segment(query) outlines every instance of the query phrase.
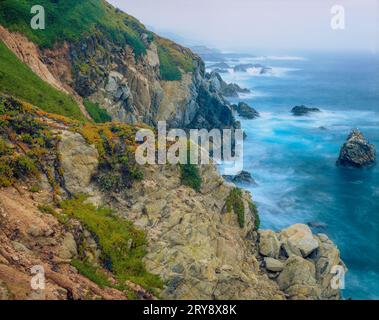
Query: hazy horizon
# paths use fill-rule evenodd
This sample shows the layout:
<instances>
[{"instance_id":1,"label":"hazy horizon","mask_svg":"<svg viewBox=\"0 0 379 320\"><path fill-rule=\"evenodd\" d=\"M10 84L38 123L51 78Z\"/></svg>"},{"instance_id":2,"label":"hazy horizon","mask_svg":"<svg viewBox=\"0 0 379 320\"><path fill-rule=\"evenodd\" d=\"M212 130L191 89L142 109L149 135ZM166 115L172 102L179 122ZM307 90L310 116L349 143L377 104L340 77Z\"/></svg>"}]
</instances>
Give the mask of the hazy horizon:
<instances>
[{"instance_id":1,"label":"hazy horizon","mask_svg":"<svg viewBox=\"0 0 379 320\"><path fill-rule=\"evenodd\" d=\"M326 0L287 0L283 1L275 0L228 0L126 0L107 0L112 4L138 19L147 26L155 31L187 45L203 45L228 51L261 52L332 51L365 51L373 53L379 53L379 0L342 0L338 1ZM330 25L332 15L330 11L333 5L342 5L345 10L345 30L333 30Z\"/></svg>"}]
</instances>

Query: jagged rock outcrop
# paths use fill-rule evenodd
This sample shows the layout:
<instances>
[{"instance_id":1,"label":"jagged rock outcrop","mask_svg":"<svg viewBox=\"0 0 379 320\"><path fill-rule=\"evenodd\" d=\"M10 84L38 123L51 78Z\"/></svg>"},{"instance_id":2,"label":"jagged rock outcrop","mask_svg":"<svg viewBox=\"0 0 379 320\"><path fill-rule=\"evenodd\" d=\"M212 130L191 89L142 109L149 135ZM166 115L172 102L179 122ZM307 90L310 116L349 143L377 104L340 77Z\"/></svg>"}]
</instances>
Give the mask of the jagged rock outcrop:
<instances>
[{"instance_id":1,"label":"jagged rock outcrop","mask_svg":"<svg viewBox=\"0 0 379 320\"><path fill-rule=\"evenodd\" d=\"M270 278L274 279L285 293L289 299L339 299L340 295L339 290L332 288L332 279L334 275L331 272L333 267L338 266L347 271L345 266L340 258L339 251L330 239L324 234L313 235L308 226L300 224L296 224L278 233L268 230L259 231L259 252L261 256L262 265L267 271Z\"/></svg>"},{"instance_id":2,"label":"jagged rock outcrop","mask_svg":"<svg viewBox=\"0 0 379 320\"><path fill-rule=\"evenodd\" d=\"M249 184L256 185L256 183L254 179L249 172L245 171L241 171L238 175L232 176L226 176L228 175L223 176L226 180L231 182L236 183Z\"/></svg>"},{"instance_id":3,"label":"jagged rock outcrop","mask_svg":"<svg viewBox=\"0 0 379 320\"><path fill-rule=\"evenodd\" d=\"M116 289L102 288L79 273L75 268L70 265L70 259L77 254L77 245L73 235L67 231L67 228L52 215L42 212L37 208L40 204L50 197L46 191L31 195L24 187L18 190L12 188L0 188L0 299L58 300L73 299L126 299L125 295ZM34 290L31 285L32 277L36 275L31 269L36 266L43 268L46 281L44 290ZM84 230L81 226L76 230ZM80 250L86 250L83 245Z\"/></svg>"},{"instance_id":4,"label":"jagged rock outcrop","mask_svg":"<svg viewBox=\"0 0 379 320\"><path fill-rule=\"evenodd\" d=\"M247 72L250 70L252 70L261 75L265 74L272 73L272 68L264 66L260 64L238 64L232 69L236 72Z\"/></svg>"},{"instance_id":5,"label":"jagged rock outcrop","mask_svg":"<svg viewBox=\"0 0 379 320\"><path fill-rule=\"evenodd\" d=\"M158 42L163 41L176 50L193 65L193 72L186 72L182 70L181 80L169 81L162 80L160 74L160 64L157 43L146 41L146 54L136 58L132 49L128 45L121 47L99 33L94 33L83 38L78 42L67 42L57 43L53 48L41 49L21 34L10 32L1 26L0 37L13 52L43 79L62 91L70 93L78 103L83 113L89 117L87 112L82 103L82 98L87 98L108 111L114 121L130 123L145 123L153 126L159 121L167 121L168 127L179 128L229 128L235 126L235 121L228 105L220 91L211 90L209 81L205 76L205 67L203 61L196 55L189 50L165 39L156 36ZM26 47L28 55L22 54ZM236 87L232 90L240 90Z\"/></svg>"},{"instance_id":6,"label":"jagged rock outcrop","mask_svg":"<svg viewBox=\"0 0 379 320\"><path fill-rule=\"evenodd\" d=\"M189 50L172 43L185 56L192 61L194 67L192 72L182 74L181 80L171 81L160 80L159 69L160 64L156 45L151 43L145 55L136 60L131 50L126 47L114 51L114 44L107 40L96 35L92 35L77 45L72 45L70 54L74 72L74 86L79 94L98 103L109 112L114 120L130 123L143 122L154 126L158 121L167 121L169 127L180 128L224 128L233 127L234 120L230 110L220 91L211 89L212 86L205 77L205 69L203 61ZM82 67L83 63L87 65L86 69Z\"/></svg>"},{"instance_id":7,"label":"jagged rock outcrop","mask_svg":"<svg viewBox=\"0 0 379 320\"><path fill-rule=\"evenodd\" d=\"M242 204L243 224L233 206L229 210L230 195L235 194L235 186L224 181L213 164L200 167L202 183L199 193L182 184L179 166L152 165L143 167L144 177L141 181L135 181L131 187L120 191L101 192L95 180L87 178L94 171L95 153L88 143L61 125L59 129L63 142L72 147L59 147L61 164L69 159L79 166L65 166L61 196L65 197L64 190L92 190L87 201L101 207L107 205L145 232L147 237L147 254L144 259L147 271L159 275L167 284L160 293L161 298L174 299L308 299L339 298L339 292L330 287L331 268L341 263L338 250L325 235L313 236L307 226L295 225L279 233L271 231L257 231L257 217L248 192L242 191L239 200ZM78 273L70 264L70 260L80 253L96 264L102 258L96 240L77 222L69 226L58 219L59 213L50 214L40 212L37 208L40 204L52 200L51 187L47 188L31 197L25 190L21 197L14 188L10 195L10 189L0 189L1 226L0 235L3 244L0 249L0 265L1 295L6 296L12 294L21 299L33 297L37 299L49 298L53 299L80 298L87 294L92 298L118 299L124 297L117 290L100 288ZM49 288L44 297L38 296L26 284L31 279L27 269L36 263L46 266ZM75 159L78 147L88 151L89 156ZM80 170L85 171L85 177L78 182L78 175Z\"/></svg>"},{"instance_id":8,"label":"jagged rock outcrop","mask_svg":"<svg viewBox=\"0 0 379 320\"><path fill-rule=\"evenodd\" d=\"M374 164L376 160L376 150L374 145L369 143L358 129L354 129L349 135L346 141L341 148L339 157L337 161L337 165L345 166L358 167L362 167Z\"/></svg>"},{"instance_id":9,"label":"jagged rock outcrop","mask_svg":"<svg viewBox=\"0 0 379 320\"><path fill-rule=\"evenodd\" d=\"M210 84L210 90L213 92L217 93L217 92L221 93L224 97L239 97L239 93L250 93L250 89L242 88L238 85L234 83L227 84L222 78L218 72L214 71L210 72L212 73L206 74L206 78L207 78Z\"/></svg>"},{"instance_id":10,"label":"jagged rock outcrop","mask_svg":"<svg viewBox=\"0 0 379 320\"><path fill-rule=\"evenodd\" d=\"M41 117L41 121L31 122L40 136L38 143L49 146L54 151L37 148L41 152L35 154L41 166L41 191L29 192L29 181L12 180L6 181L15 188L0 188L0 297L22 299L126 299L124 293L108 287L103 288L79 273L70 260L81 254L87 260L99 266L102 258L109 264L108 257L101 256L101 248L96 237L87 230L86 226L70 215L62 218L58 207L40 206L47 203L52 206L75 193L87 193L89 198L85 200L99 207L109 206L116 211L118 217L124 217L146 233L147 251L144 261L147 271L160 276L166 284L160 295L168 299L237 299L338 298L339 293L329 287L331 266L341 263L338 250L325 235L314 236L305 227L295 226L280 233L257 231L258 217L249 192L237 190L233 184L226 183L212 164L199 168L202 182L199 192L182 185L180 166L143 166L143 180L137 172L131 172L130 159L123 152L113 153L113 140L127 140L130 128L107 140L106 133L111 134L109 128L102 127L102 133L89 126L85 140L78 122L69 127L65 123L69 119L60 119L59 123L36 111L32 117ZM99 30L81 35L80 41L58 43L51 49L30 50L32 57L23 57L23 61L38 68L35 72L58 88L98 103L110 113L114 120L135 124L141 122L153 125L164 119L170 127L189 128L234 128L238 126L218 84L206 76L204 64L200 58L187 49L155 35L148 36L142 26L135 24L135 39L147 52L139 55L132 49L130 37L128 43L113 41ZM179 77L171 81L163 80L159 51L173 58L179 58ZM35 265L43 265L47 281L47 289L41 295L30 288L30 268ZM106 139L109 154L101 155L87 140L99 142ZM104 186L92 178L99 167L100 162L109 170L102 175ZM257 111L243 108L241 115L257 117ZM3 130L9 144L15 137ZM21 145L13 149L23 154L27 154ZM23 113L31 112L34 107L20 108ZM51 131L41 124L54 126L54 139ZM150 292L142 294L153 299ZM125 142L117 147L126 149ZM36 145L28 144L27 151ZM135 285L136 291L144 291Z\"/></svg>"},{"instance_id":11,"label":"jagged rock outcrop","mask_svg":"<svg viewBox=\"0 0 379 320\"><path fill-rule=\"evenodd\" d=\"M247 119L254 119L260 116L258 111L257 111L246 103L242 102L241 102L237 105L232 105L232 109L236 111L238 114L240 116Z\"/></svg>"},{"instance_id":12,"label":"jagged rock outcrop","mask_svg":"<svg viewBox=\"0 0 379 320\"><path fill-rule=\"evenodd\" d=\"M242 229L239 225L236 214L225 210L225 201L234 186L224 182L212 165L202 167L201 172L203 183L200 193L181 185L178 168L170 166L162 167L156 166L146 168L144 181L137 184L133 189L128 191L126 197L113 205L119 209L117 210L146 231L149 239L148 253L145 260L147 267L150 271L161 275L168 285L162 293L162 298L175 299L278 299L284 297L274 283L262 276L254 254L255 250L253 245L256 235L253 216L248 205L251 196L244 192L245 225ZM128 203L128 210L124 209Z\"/></svg>"},{"instance_id":13,"label":"jagged rock outcrop","mask_svg":"<svg viewBox=\"0 0 379 320\"><path fill-rule=\"evenodd\" d=\"M307 107L303 105L299 106L297 106L293 107L291 111L294 116L302 116L307 115L313 112L320 112L320 109L313 107Z\"/></svg>"}]
</instances>

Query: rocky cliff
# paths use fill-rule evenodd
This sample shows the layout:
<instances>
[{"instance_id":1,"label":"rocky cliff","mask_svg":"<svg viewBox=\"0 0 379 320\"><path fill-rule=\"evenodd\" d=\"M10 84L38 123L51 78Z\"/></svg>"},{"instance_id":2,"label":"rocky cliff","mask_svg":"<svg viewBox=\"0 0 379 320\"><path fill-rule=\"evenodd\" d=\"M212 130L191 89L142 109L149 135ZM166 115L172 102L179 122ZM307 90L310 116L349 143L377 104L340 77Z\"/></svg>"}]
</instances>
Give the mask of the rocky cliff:
<instances>
[{"instance_id":1,"label":"rocky cliff","mask_svg":"<svg viewBox=\"0 0 379 320\"><path fill-rule=\"evenodd\" d=\"M43 113L26 104L4 97L0 107L2 117L0 154L2 159L0 196L2 245L0 253L0 279L4 298L47 298L62 299L95 298L118 299L128 297L149 299L157 297L173 299L339 299L339 291L331 288L331 267L342 264L338 250L325 235L313 235L307 226L295 225L277 234L271 231L259 231L259 217L250 194L224 181L212 164L200 168L201 188L197 191L183 183L180 166L146 166L136 171L131 159L125 160L133 140L134 128L123 125L89 125ZM30 288L30 268L35 265L44 266L47 279L47 291L37 293ZM35 138L29 138L30 130Z\"/></svg>"},{"instance_id":2,"label":"rocky cliff","mask_svg":"<svg viewBox=\"0 0 379 320\"><path fill-rule=\"evenodd\" d=\"M132 124L143 123L154 125L160 120L167 121L169 127L180 128L227 128L236 126L231 110L219 91L210 89L211 83L205 76L204 62L188 49L152 33L136 20L100 0L95 1L100 13L105 15L104 20L121 20L124 24L115 30L107 30L107 25L88 26L92 32L84 32L73 39L68 35L59 38L59 34L52 36L51 43L47 48L36 43L34 34L16 32L8 30L24 30L19 25L28 22L21 19L20 24L9 22L5 17L3 23L7 28L0 26L0 39L25 63L44 80L56 88L74 96L84 114L88 115L83 105L83 101L89 101L106 110L114 120ZM82 10L81 4L86 1L78 1L72 4ZM59 15L65 14L65 12L57 12L57 20ZM121 34L114 37L115 31Z\"/></svg>"},{"instance_id":3,"label":"rocky cliff","mask_svg":"<svg viewBox=\"0 0 379 320\"><path fill-rule=\"evenodd\" d=\"M18 64L13 68L2 70L0 105L0 292L0 298L33 299L121 299L128 298L151 299L158 297L173 299L339 299L339 291L331 289L331 267L342 264L337 249L325 235L313 235L306 226L295 226L281 232L259 231L259 216L250 194L223 180L213 165L200 167L164 166L139 166L134 162L135 133L141 126L154 125L160 120L166 120L171 127L208 129L238 127L230 108L212 79L206 78L203 61L189 50L150 32L139 22L101 0L68 0L60 2L39 1L48 8L53 21L59 23L42 34L29 29L29 11L12 1L6 1L0 8L0 52L10 64L21 61L31 68ZM32 266L44 267L47 290L35 292L30 285ZM96 124L91 120L94 110L108 113L115 122ZM6 10L17 10L18 15L10 21ZM21 97L21 86L26 84L25 88ZM76 116L79 111L87 117ZM89 19L80 18L88 13Z\"/></svg>"}]
</instances>

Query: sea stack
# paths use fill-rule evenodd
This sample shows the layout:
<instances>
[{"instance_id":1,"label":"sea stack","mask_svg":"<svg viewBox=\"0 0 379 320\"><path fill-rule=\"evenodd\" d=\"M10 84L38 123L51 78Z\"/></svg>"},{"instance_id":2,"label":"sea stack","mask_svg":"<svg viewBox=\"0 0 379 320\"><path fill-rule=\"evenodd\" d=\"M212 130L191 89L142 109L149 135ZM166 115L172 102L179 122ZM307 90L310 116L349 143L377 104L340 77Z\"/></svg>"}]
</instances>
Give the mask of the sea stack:
<instances>
[{"instance_id":1,"label":"sea stack","mask_svg":"<svg viewBox=\"0 0 379 320\"><path fill-rule=\"evenodd\" d=\"M313 107L307 107L303 105L299 106L296 106L292 108L291 112L296 116L302 116L307 115L312 112L320 112L320 109Z\"/></svg>"},{"instance_id":2,"label":"sea stack","mask_svg":"<svg viewBox=\"0 0 379 320\"><path fill-rule=\"evenodd\" d=\"M363 135L358 129L354 129L349 135L346 142L344 144L341 149L339 157L337 161L337 165L355 167L363 167L371 165L375 163L376 159L376 150L374 144L369 144Z\"/></svg>"}]
</instances>

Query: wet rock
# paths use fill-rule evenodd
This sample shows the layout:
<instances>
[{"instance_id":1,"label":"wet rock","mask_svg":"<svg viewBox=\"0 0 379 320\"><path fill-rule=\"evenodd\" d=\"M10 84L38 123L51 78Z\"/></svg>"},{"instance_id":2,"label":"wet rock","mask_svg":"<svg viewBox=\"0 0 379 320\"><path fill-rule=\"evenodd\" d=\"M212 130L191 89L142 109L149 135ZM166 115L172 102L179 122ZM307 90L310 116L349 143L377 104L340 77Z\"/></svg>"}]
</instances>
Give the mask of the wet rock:
<instances>
[{"instance_id":1,"label":"wet rock","mask_svg":"<svg viewBox=\"0 0 379 320\"><path fill-rule=\"evenodd\" d=\"M229 176L227 175L223 176L226 180L235 183L241 183L257 185L257 184L249 172L245 171L241 171L241 173L237 175L233 176Z\"/></svg>"},{"instance_id":2,"label":"wet rock","mask_svg":"<svg viewBox=\"0 0 379 320\"><path fill-rule=\"evenodd\" d=\"M239 95L239 93L250 93L250 90L243 88L242 88L238 85L234 83L231 83L227 84L222 78L218 72L214 71L210 72L212 73L206 75L207 78L210 84L210 90L213 92L219 92L225 97L233 97L237 98Z\"/></svg>"},{"instance_id":3,"label":"wet rock","mask_svg":"<svg viewBox=\"0 0 379 320\"><path fill-rule=\"evenodd\" d=\"M374 144L369 144L361 132L357 129L354 129L349 135L346 141L341 148L339 157L337 161L337 165L343 166L358 167L363 167L371 165L375 163L376 159L376 150Z\"/></svg>"},{"instance_id":4,"label":"wet rock","mask_svg":"<svg viewBox=\"0 0 379 320\"><path fill-rule=\"evenodd\" d=\"M247 104L243 102L241 102L237 105L233 105L232 107L238 114L240 116L247 119L254 119L260 116L258 112L253 108Z\"/></svg>"},{"instance_id":5,"label":"wet rock","mask_svg":"<svg viewBox=\"0 0 379 320\"><path fill-rule=\"evenodd\" d=\"M308 113L316 112L320 112L320 109L313 107L307 107L303 105L299 106L295 106L291 111L295 116L302 116L310 114Z\"/></svg>"},{"instance_id":6,"label":"wet rock","mask_svg":"<svg viewBox=\"0 0 379 320\"><path fill-rule=\"evenodd\" d=\"M312 222L308 222L307 224L310 228L315 229L319 231L322 231L327 229L327 224L322 222L316 221L310 221Z\"/></svg>"}]
</instances>

